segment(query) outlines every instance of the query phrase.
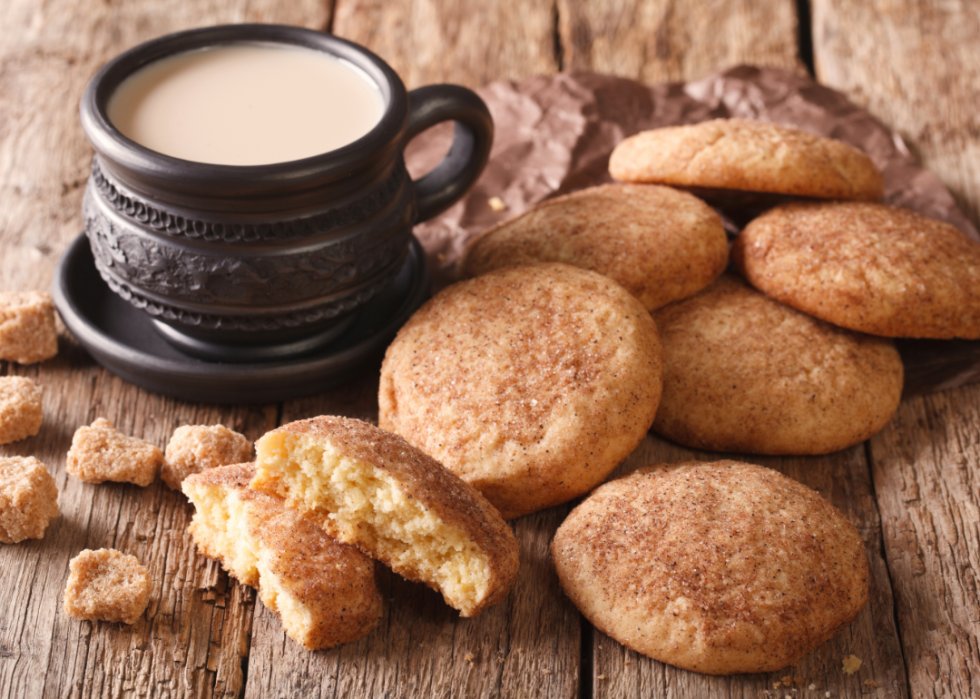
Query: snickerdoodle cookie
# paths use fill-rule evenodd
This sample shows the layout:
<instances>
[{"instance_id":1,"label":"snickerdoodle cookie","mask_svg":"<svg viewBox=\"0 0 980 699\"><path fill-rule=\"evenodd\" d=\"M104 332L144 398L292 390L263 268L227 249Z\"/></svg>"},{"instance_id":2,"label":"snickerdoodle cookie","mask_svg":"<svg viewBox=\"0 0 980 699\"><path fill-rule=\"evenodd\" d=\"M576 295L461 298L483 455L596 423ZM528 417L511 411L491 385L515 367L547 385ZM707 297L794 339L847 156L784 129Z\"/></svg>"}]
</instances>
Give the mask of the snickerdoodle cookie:
<instances>
[{"instance_id":1,"label":"snickerdoodle cookie","mask_svg":"<svg viewBox=\"0 0 980 699\"><path fill-rule=\"evenodd\" d=\"M728 244L722 224L717 214L698 197L671 188L654 185L616 184L593 187L545 201L524 214L490 228L469 244L460 263L460 276L473 277L508 265L541 262L562 262L607 275L631 292L649 311L691 295L708 285L724 271L728 261Z\"/></svg>"},{"instance_id":2,"label":"snickerdoodle cookie","mask_svg":"<svg viewBox=\"0 0 980 699\"><path fill-rule=\"evenodd\" d=\"M301 512L341 542L355 545L406 578L424 583L442 593L446 602L467 617L476 616L487 607L503 601L516 580L519 565L517 540L498 512L474 488L402 438L361 421L342 417L322 416L287 424L265 435L256 442L256 475L250 487L285 499L287 506Z\"/></svg>"},{"instance_id":3,"label":"snickerdoodle cookie","mask_svg":"<svg viewBox=\"0 0 980 699\"><path fill-rule=\"evenodd\" d=\"M404 326L388 350L382 368L379 395L379 423L431 455L482 492L507 520L567 501L595 487L641 442L652 422L660 396L662 380L661 349L653 319L640 302L610 278L557 262L504 268L447 288L421 308Z\"/></svg>"},{"instance_id":4,"label":"snickerdoodle cookie","mask_svg":"<svg viewBox=\"0 0 980 699\"><path fill-rule=\"evenodd\" d=\"M766 122L741 119L718 119L691 125L667 127L639 133L622 141L612 153L609 166L611 176L620 181L668 184L677 186L760 192L826 199L880 200L883 194L883 177L868 155L845 143L797 129Z\"/></svg>"},{"instance_id":5,"label":"snickerdoodle cookie","mask_svg":"<svg viewBox=\"0 0 980 699\"><path fill-rule=\"evenodd\" d=\"M898 406L903 384L903 366L892 341L852 332L811 317L764 296L733 275L725 275L701 293L655 312L664 350L664 388L653 431L682 444L701 449L760 454L821 454L840 450L869 438L887 423Z\"/></svg>"},{"instance_id":6,"label":"snickerdoodle cookie","mask_svg":"<svg viewBox=\"0 0 980 699\"><path fill-rule=\"evenodd\" d=\"M252 490L247 486L256 473L253 463L216 467L188 476L181 483L184 492L195 506L196 511L189 529L196 544L203 554L218 561L242 583L258 588L262 602L280 617L285 631L293 640L310 650L327 648L359 639L375 628L381 617L384 606L374 578L374 561L353 547L337 542L309 519L286 507L282 499Z\"/></svg>"},{"instance_id":7,"label":"snickerdoodle cookie","mask_svg":"<svg viewBox=\"0 0 980 699\"><path fill-rule=\"evenodd\" d=\"M750 223L734 242L733 260L752 285L784 303L835 324L868 333L892 337L980 339L980 245L951 225L901 208L877 204L840 202L821 204L794 204L775 208Z\"/></svg>"},{"instance_id":8,"label":"snickerdoodle cookie","mask_svg":"<svg viewBox=\"0 0 980 699\"><path fill-rule=\"evenodd\" d=\"M601 486L571 513L553 538L552 555L563 591L596 627L633 650L684 669L711 674L772 672L794 664L854 619L868 600L869 569L863 543L856 529L831 503L805 486L770 469L732 461L645 467Z\"/></svg>"}]
</instances>

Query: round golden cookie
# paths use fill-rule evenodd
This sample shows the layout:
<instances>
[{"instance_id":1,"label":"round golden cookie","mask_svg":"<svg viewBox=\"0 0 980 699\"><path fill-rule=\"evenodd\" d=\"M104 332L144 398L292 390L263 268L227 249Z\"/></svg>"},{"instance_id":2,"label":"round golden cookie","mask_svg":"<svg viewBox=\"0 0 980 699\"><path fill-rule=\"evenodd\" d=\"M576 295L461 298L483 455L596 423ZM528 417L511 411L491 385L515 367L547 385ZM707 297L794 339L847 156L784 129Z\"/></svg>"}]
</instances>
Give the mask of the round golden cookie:
<instances>
[{"instance_id":1,"label":"round golden cookie","mask_svg":"<svg viewBox=\"0 0 980 699\"><path fill-rule=\"evenodd\" d=\"M866 203L827 203L823 204L794 204L775 208L748 224L733 245L733 260L752 285L784 303L835 324L871 334L894 337L979 339L980 335L980 245L951 225L897 207Z\"/></svg>"},{"instance_id":2,"label":"round golden cookie","mask_svg":"<svg viewBox=\"0 0 980 699\"><path fill-rule=\"evenodd\" d=\"M866 440L886 425L899 405L903 383L903 366L892 341L845 330L811 317L762 295L737 277L726 275L699 294L654 313L664 350L664 390L653 428L657 433L682 444L701 449L758 454L821 454L837 451Z\"/></svg>"},{"instance_id":3,"label":"round golden cookie","mask_svg":"<svg viewBox=\"0 0 980 699\"><path fill-rule=\"evenodd\" d=\"M744 119L719 119L691 125L667 127L639 133L622 141L614 150L608 167L614 179L631 182L659 183L680 186L726 189L832 199L880 200L883 195L883 179L879 170L866 154L842 142L781 125Z\"/></svg>"},{"instance_id":4,"label":"round golden cookie","mask_svg":"<svg viewBox=\"0 0 980 699\"><path fill-rule=\"evenodd\" d=\"M844 515L817 493L773 470L732 461L647 467L600 486L568 516L553 538L552 555L563 591L594 626L635 651L680 668L710 674L772 672L794 664L855 618L867 602L869 570L862 539Z\"/></svg>"},{"instance_id":5,"label":"round golden cookie","mask_svg":"<svg viewBox=\"0 0 980 699\"><path fill-rule=\"evenodd\" d=\"M429 454L477 488L507 520L567 501L598 485L642 440L654 418L661 391L661 350L654 321L639 301L606 276L559 263L507 267L448 287L422 307L401 330L384 357L379 392L379 424Z\"/></svg>"},{"instance_id":6,"label":"round golden cookie","mask_svg":"<svg viewBox=\"0 0 980 699\"><path fill-rule=\"evenodd\" d=\"M652 185L614 184L594 187L545 201L524 214L490 228L469 244L460 263L460 276L473 277L505 266L538 262L562 262L601 273L612 278L640 300L649 311L673 301L692 295L712 282L724 271L728 261L728 242L718 215L698 197L671 188Z\"/></svg>"}]
</instances>

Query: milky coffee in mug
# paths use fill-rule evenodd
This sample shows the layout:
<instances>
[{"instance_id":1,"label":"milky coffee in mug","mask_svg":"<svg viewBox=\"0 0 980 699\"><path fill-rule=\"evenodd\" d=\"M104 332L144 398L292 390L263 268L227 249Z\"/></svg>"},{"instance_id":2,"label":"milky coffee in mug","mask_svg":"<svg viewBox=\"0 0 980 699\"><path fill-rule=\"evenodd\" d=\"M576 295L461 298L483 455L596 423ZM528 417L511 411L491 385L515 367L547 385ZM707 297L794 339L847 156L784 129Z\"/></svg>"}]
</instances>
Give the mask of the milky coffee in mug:
<instances>
[{"instance_id":1,"label":"milky coffee in mug","mask_svg":"<svg viewBox=\"0 0 980 699\"><path fill-rule=\"evenodd\" d=\"M189 51L153 62L127 77L115 90L107 106L108 118L122 134L153 151L190 161L226 165L258 165L294 161L334 150L364 136L378 123L385 107L379 87L357 66L326 53L301 47L254 43L240 43Z\"/></svg>"}]
</instances>

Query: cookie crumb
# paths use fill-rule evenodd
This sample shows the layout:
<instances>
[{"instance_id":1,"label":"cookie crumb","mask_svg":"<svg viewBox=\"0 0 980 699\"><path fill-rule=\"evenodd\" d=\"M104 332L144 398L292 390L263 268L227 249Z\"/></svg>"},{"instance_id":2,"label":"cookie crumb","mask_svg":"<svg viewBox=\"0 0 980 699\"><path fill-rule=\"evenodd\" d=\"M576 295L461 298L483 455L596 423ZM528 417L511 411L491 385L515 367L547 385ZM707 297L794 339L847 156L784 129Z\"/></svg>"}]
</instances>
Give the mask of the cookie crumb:
<instances>
[{"instance_id":1,"label":"cookie crumb","mask_svg":"<svg viewBox=\"0 0 980 699\"><path fill-rule=\"evenodd\" d=\"M499 197L495 196L488 199L488 204L493 211L498 212L504 211L508 208L504 201Z\"/></svg>"},{"instance_id":2,"label":"cookie crumb","mask_svg":"<svg viewBox=\"0 0 980 699\"><path fill-rule=\"evenodd\" d=\"M123 434L106 418L99 418L89 426L83 426L76 430L67 457L66 472L88 483L101 483L105 481L128 482L145 487L154 481L164 460L163 452L153 444Z\"/></svg>"},{"instance_id":3,"label":"cookie crumb","mask_svg":"<svg viewBox=\"0 0 980 699\"><path fill-rule=\"evenodd\" d=\"M793 678L790 676L784 676L782 679L782 684L787 687L791 686L793 682Z\"/></svg>"},{"instance_id":4,"label":"cookie crumb","mask_svg":"<svg viewBox=\"0 0 980 699\"><path fill-rule=\"evenodd\" d=\"M875 689L879 686L877 684L874 680L868 679L863 682L863 687L868 690Z\"/></svg>"},{"instance_id":5,"label":"cookie crumb","mask_svg":"<svg viewBox=\"0 0 980 699\"><path fill-rule=\"evenodd\" d=\"M599 680L605 680L606 678L607 677L603 674L601 674L597 676L598 681Z\"/></svg>"},{"instance_id":6,"label":"cookie crumb","mask_svg":"<svg viewBox=\"0 0 980 699\"><path fill-rule=\"evenodd\" d=\"M149 602L151 583L148 571L135 556L125 554L113 549L84 550L70 561L70 573L64 593L64 610L69 616L92 621L98 620L134 624L144 612Z\"/></svg>"},{"instance_id":7,"label":"cookie crumb","mask_svg":"<svg viewBox=\"0 0 980 699\"><path fill-rule=\"evenodd\" d=\"M37 434L43 421L41 388L28 378L16 376L0 376L0 444L6 444L24 439Z\"/></svg>"},{"instance_id":8,"label":"cookie crumb","mask_svg":"<svg viewBox=\"0 0 980 699\"><path fill-rule=\"evenodd\" d=\"M808 687L808 688L810 691L814 691L818 688L817 687L815 683L811 683Z\"/></svg>"},{"instance_id":9,"label":"cookie crumb","mask_svg":"<svg viewBox=\"0 0 980 699\"><path fill-rule=\"evenodd\" d=\"M859 658L853 655L849 655L844 657L842 665L843 672L847 675L852 675L856 673L861 666L863 661Z\"/></svg>"},{"instance_id":10,"label":"cookie crumb","mask_svg":"<svg viewBox=\"0 0 980 699\"><path fill-rule=\"evenodd\" d=\"M464 657L465 661L471 663L471 665L474 661L474 655L471 653L466 653Z\"/></svg>"},{"instance_id":11,"label":"cookie crumb","mask_svg":"<svg viewBox=\"0 0 980 699\"><path fill-rule=\"evenodd\" d=\"M18 543L28 538L42 539L49 523L58 516L58 491L54 480L46 466L33 457L0 457L0 542L7 544Z\"/></svg>"},{"instance_id":12,"label":"cookie crumb","mask_svg":"<svg viewBox=\"0 0 980 699\"><path fill-rule=\"evenodd\" d=\"M544 669L543 672L546 675L551 675L552 673L553 672L549 669Z\"/></svg>"}]
</instances>

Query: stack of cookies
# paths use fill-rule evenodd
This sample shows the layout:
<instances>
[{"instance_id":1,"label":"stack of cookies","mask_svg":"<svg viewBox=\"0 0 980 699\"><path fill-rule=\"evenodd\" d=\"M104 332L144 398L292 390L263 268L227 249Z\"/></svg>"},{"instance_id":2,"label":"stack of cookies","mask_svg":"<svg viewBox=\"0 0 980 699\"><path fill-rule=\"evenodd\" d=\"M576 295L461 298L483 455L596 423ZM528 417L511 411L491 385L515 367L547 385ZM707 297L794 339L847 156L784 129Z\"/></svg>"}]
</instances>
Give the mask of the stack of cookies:
<instances>
[{"instance_id":1,"label":"stack of cookies","mask_svg":"<svg viewBox=\"0 0 980 699\"><path fill-rule=\"evenodd\" d=\"M882 203L883 177L867 155L840 142L781 126L742 120L721 120L643 133L623 141L610 158L610 173L619 182L556 197L481 234L467 246L458 268L464 280L446 289L415 314L390 346L382 366L378 421L476 487L507 518L522 516L591 493L558 531L551 550L564 590L594 625L635 650L686 669L719 674L772 671L794 663L856 617L868 598L868 562L855 526L818 494L771 470L736 462L651 466L605 485L599 485L650 430L697 449L760 454L825 454L868 440L892 418L901 398L904 369L891 337L980 338L980 246L949 226ZM728 243L719 217L704 200L771 209L750 223L733 243L731 272Z\"/></svg>"}]
</instances>

